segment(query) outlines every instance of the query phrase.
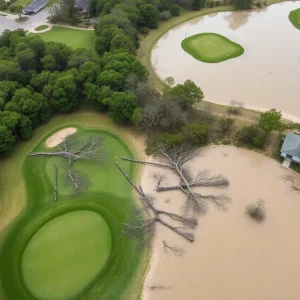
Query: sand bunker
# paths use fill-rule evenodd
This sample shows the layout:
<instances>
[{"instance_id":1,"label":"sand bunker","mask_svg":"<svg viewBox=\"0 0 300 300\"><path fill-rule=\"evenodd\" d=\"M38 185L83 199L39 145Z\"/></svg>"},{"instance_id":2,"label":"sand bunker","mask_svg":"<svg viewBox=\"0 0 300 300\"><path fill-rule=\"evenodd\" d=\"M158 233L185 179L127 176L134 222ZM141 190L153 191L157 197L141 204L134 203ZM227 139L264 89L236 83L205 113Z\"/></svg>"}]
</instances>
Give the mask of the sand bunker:
<instances>
[{"instance_id":1,"label":"sand bunker","mask_svg":"<svg viewBox=\"0 0 300 300\"><path fill-rule=\"evenodd\" d=\"M300 176L292 171L282 168L279 163L264 156L254 152L229 146L215 146L205 148L200 156L189 162L190 170L209 169L216 174L221 173L229 179L230 185L225 191L232 199L226 212L219 211L212 206L205 216L199 217L199 224L195 232L195 243L190 243L164 227L158 225L154 243L154 259L145 283L144 299L161 300L203 299L208 300L294 300L299 298L300 261L298 257L300 252L300 241L298 237L300 232L300 194L291 191L287 182L280 178L285 175L291 174L299 180ZM178 179L168 171L147 166L144 171L141 183L145 191L155 196L157 206L170 211L181 212L181 207L184 201L184 197L180 191L168 192L157 194L151 174L158 172L168 175L164 185L178 183ZM246 204L253 202L260 198L264 199L267 212L265 222L258 223L249 218L245 213ZM167 241L169 245L184 248L184 257L178 257L164 251L162 241ZM225 189L199 188L204 193L223 193ZM161 286L156 289L150 289L149 286Z\"/></svg>"},{"instance_id":2,"label":"sand bunker","mask_svg":"<svg viewBox=\"0 0 300 300\"><path fill-rule=\"evenodd\" d=\"M70 135L75 133L77 130L76 128L70 127L68 128L66 128L59 131L54 134L49 138L48 138L46 142L46 146L50 148L53 147L54 147L61 143L64 139Z\"/></svg>"}]
</instances>

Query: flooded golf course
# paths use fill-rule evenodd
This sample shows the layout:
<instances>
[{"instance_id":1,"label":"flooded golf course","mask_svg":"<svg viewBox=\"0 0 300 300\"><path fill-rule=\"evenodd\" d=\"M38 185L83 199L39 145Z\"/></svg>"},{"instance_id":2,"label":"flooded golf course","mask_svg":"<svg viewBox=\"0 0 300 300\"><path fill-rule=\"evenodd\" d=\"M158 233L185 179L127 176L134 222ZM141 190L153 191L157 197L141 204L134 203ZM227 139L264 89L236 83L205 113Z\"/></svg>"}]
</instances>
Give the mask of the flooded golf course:
<instances>
[{"instance_id":1,"label":"flooded golf course","mask_svg":"<svg viewBox=\"0 0 300 300\"><path fill-rule=\"evenodd\" d=\"M254 11L224 12L208 15L191 20L172 29L164 35L161 38L153 49L151 58L153 67L159 77L163 79L169 76L173 77L176 83L181 83L188 79L192 80L203 89L206 101L224 104L228 104L231 100L241 101L248 107L263 109L277 108L287 115L292 116L296 119L300 120L300 108L299 101L300 87L299 83L300 73L300 32L290 22L288 16L290 11L300 7L300 1L275 4L263 9ZM218 63L205 63L197 60L183 50L181 46L182 40L193 35L207 32L211 32L220 34L236 43L240 44L245 50L244 54L239 57Z\"/></svg>"},{"instance_id":2,"label":"flooded golf course","mask_svg":"<svg viewBox=\"0 0 300 300\"><path fill-rule=\"evenodd\" d=\"M291 191L288 183L281 178L286 175L293 175L299 181L300 176L289 169L282 168L278 162L255 152L230 146L211 146L203 149L199 156L188 163L189 170L195 175L201 169L211 170L211 174L222 174L229 180L230 184L228 188L198 188L203 194L216 193L226 193L231 197L231 201L227 204L227 211L221 211L212 206L206 214L198 218L199 224L195 231L195 243L190 243L167 228L158 225L154 241L153 257L149 273L145 282L144 299L153 300L180 300L184 299L229 300L295 300L299 298L300 259L299 261L300 243L298 237L300 233L300 194ZM182 212L181 208L184 202L185 196L179 191L166 192L158 194L155 190L155 183L152 176L157 172L166 175L165 186L178 184L178 179L170 171L146 165L141 183L145 192L149 193L155 197L155 202L158 207L175 213ZM259 199L264 199L266 210L266 219L262 222L253 221L245 212L246 205ZM166 241L169 245L182 248L184 252L182 257L175 256L172 252L164 250L162 241ZM161 287L154 289L148 287Z\"/></svg>"}]
</instances>

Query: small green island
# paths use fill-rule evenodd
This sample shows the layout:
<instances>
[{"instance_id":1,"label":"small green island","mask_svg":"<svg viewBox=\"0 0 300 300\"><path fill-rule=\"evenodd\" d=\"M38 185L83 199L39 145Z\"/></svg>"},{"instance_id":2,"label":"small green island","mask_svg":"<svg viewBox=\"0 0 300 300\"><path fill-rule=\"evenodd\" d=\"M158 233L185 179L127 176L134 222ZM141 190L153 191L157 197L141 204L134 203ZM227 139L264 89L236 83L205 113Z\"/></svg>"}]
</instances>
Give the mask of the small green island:
<instances>
[{"instance_id":1,"label":"small green island","mask_svg":"<svg viewBox=\"0 0 300 300\"><path fill-rule=\"evenodd\" d=\"M187 38L182 41L181 45L184 50L196 59L203 62L212 63L216 63L220 62L240 56L244 53L244 48L240 45L231 41L227 38L221 35L214 33L200 33Z\"/></svg>"},{"instance_id":2,"label":"small green island","mask_svg":"<svg viewBox=\"0 0 300 300\"><path fill-rule=\"evenodd\" d=\"M289 19L294 26L295 27L300 30L300 8L297 9L292 11L291 11L289 15Z\"/></svg>"}]
</instances>

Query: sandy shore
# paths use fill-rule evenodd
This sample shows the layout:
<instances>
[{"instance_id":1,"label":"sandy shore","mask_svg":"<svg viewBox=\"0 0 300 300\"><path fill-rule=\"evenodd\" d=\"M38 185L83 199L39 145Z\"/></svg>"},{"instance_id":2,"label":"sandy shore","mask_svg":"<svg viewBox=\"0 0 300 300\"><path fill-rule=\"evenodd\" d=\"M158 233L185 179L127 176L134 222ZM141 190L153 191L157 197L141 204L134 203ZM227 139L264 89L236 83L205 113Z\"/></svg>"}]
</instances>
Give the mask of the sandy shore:
<instances>
[{"instance_id":1,"label":"sandy shore","mask_svg":"<svg viewBox=\"0 0 300 300\"><path fill-rule=\"evenodd\" d=\"M199 217L199 224L195 232L195 243L189 243L166 228L158 225L154 241L154 246L152 262L144 287L143 299L152 300L180 300L184 299L227 300L294 300L299 299L300 262L298 258L300 251L300 242L298 238L300 231L300 194L291 191L288 184L280 178L285 175L291 174L300 180L300 176L291 170L282 168L279 163L255 152L230 146L212 146L203 149L200 155L189 163L190 170L197 171L201 169L209 169L215 174L221 173L229 179L231 185L225 189L200 188L203 194L208 193L227 193L232 199L226 212L220 211L211 206L206 215ZM179 213L185 198L180 191L168 192L157 194L155 190L155 184L151 176L155 171L167 175L165 185L178 183L177 178L168 171L149 166L144 169L141 181L144 191L155 196L156 205L161 208ZM259 199L264 199L267 212L266 220L262 223L256 223L245 214L246 205ZM184 251L183 257L178 257L164 251L162 241L166 241L172 246L181 247ZM149 286L164 286L165 289L149 289Z\"/></svg>"},{"instance_id":2,"label":"sandy shore","mask_svg":"<svg viewBox=\"0 0 300 300\"><path fill-rule=\"evenodd\" d=\"M64 141L64 139L70 135L75 133L77 130L77 129L73 127L69 127L64 129L63 129L57 132L47 139L45 143L48 148L49 146L49 148L57 146L59 144Z\"/></svg>"}]
</instances>

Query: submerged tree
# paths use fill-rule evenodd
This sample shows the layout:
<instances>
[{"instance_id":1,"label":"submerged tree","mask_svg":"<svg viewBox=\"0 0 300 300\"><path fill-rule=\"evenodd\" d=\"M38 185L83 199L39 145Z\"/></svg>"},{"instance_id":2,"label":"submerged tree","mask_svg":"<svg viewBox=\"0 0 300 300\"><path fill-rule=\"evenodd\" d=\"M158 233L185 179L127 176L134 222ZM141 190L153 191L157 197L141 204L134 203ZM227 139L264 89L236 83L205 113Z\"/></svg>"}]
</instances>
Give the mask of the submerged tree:
<instances>
[{"instance_id":1,"label":"submerged tree","mask_svg":"<svg viewBox=\"0 0 300 300\"><path fill-rule=\"evenodd\" d=\"M264 205L264 201L261 199L259 199L256 203L252 203L247 206L246 208L246 212L249 216L257 221L263 221L265 218L266 214L266 210Z\"/></svg>"},{"instance_id":2,"label":"submerged tree","mask_svg":"<svg viewBox=\"0 0 300 300\"><path fill-rule=\"evenodd\" d=\"M68 137L58 146L57 150L50 152L34 152L27 154L30 156L40 156L53 157L53 156L65 158L67 159L67 164L63 167L65 167L65 177L66 183L72 185L75 193L77 193L89 185L89 181L87 177L79 171L73 168L73 163L77 160L83 159L84 160L88 160L102 162L106 159L107 154L101 147L103 137L100 135L92 135L87 138L82 142L78 141L74 136Z\"/></svg>"}]
</instances>

